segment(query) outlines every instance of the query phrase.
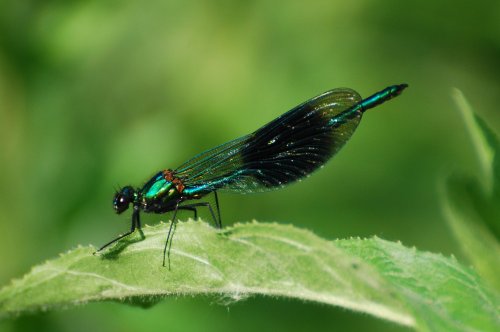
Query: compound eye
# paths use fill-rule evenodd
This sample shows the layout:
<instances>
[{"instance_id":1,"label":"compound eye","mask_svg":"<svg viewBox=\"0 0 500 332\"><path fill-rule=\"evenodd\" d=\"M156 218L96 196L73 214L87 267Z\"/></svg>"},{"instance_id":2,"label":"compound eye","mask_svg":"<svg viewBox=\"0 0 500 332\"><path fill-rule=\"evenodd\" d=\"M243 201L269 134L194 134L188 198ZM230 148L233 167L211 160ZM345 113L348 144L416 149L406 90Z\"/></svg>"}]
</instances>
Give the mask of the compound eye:
<instances>
[{"instance_id":1,"label":"compound eye","mask_svg":"<svg viewBox=\"0 0 500 332\"><path fill-rule=\"evenodd\" d=\"M133 189L130 187L124 187L117 193L115 195L113 202L113 206L117 214L118 213L119 214L128 209L130 203L133 201L134 193Z\"/></svg>"}]
</instances>

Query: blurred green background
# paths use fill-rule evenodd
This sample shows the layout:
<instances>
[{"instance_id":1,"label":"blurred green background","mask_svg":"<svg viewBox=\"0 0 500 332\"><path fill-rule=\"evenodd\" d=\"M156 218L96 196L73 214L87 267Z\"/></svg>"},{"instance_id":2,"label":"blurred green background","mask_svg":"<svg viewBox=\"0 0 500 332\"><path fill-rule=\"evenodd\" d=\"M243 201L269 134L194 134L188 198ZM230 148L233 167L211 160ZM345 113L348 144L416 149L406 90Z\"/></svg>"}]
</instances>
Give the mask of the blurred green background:
<instances>
[{"instance_id":1,"label":"blurred green background","mask_svg":"<svg viewBox=\"0 0 500 332\"><path fill-rule=\"evenodd\" d=\"M332 161L306 181L276 192L244 196L220 195L224 224L253 220L292 223L329 239L375 235L423 250L455 255L464 262L457 244L452 237L441 214L439 184L452 171L478 172L472 148L450 95L452 86L460 88L480 115L500 133L500 2L483 0L403 1L246 1L38 1L0 0L0 5L0 228L1 286L28 271L31 266L81 244L101 245L129 227L130 213L116 216L111 208L111 198L117 185L140 185L157 170L176 167L196 153L252 131L305 100L334 87L352 87L365 97L391 84L404 83L411 85L402 96L367 113L353 138ZM256 298L228 306L209 298L169 298L149 310L113 303L101 303L64 311L26 317L0 323L1 331L136 331L142 328L160 331L265 331L338 330L403 331L408 330L370 317L327 306L280 299ZM168 216L144 216L146 224L166 220Z\"/></svg>"}]
</instances>

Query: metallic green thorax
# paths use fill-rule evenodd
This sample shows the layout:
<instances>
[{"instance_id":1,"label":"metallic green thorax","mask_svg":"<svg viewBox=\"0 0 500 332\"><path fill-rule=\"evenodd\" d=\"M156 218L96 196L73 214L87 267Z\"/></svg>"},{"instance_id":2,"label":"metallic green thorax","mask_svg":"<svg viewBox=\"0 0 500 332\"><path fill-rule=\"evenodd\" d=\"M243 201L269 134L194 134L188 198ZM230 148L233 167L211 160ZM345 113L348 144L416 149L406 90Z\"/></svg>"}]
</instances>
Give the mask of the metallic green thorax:
<instances>
[{"instance_id":1,"label":"metallic green thorax","mask_svg":"<svg viewBox=\"0 0 500 332\"><path fill-rule=\"evenodd\" d=\"M180 198L181 194L173 183L165 179L164 172L159 172L151 179L139 190L137 199L139 200L138 205L140 205L143 210L154 212L163 212L164 208L170 207L170 202L176 202Z\"/></svg>"},{"instance_id":2,"label":"metallic green thorax","mask_svg":"<svg viewBox=\"0 0 500 332\"><path fill-rule=\"evenodd\" d=\"M150 181L141 189L140 193L142 198L147 199L155 199L161 196L164 196L169 190L173 189L173 184L165 179L162 172L160 172Z\"/></svg>"}]
</instances>

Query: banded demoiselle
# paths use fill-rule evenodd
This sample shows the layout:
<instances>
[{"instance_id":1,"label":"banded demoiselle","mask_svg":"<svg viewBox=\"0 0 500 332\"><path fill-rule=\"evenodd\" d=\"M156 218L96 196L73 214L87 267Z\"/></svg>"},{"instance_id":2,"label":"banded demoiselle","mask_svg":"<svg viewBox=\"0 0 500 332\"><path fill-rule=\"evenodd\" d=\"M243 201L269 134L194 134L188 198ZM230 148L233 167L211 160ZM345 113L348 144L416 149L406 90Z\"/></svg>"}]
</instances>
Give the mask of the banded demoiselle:
<instances>
[{"instance_id":1,"label":"banded demoiselle","mask_svg":"<svg viewBox=\"0 0 500 332\"><path fill-rule=\"evenodd\" d=\"M114 195L113 206L117 214L123 213L132 204L133 209L130 231L117 237L100 248L98 252L142 227L139 214L141 210L146 213L162 213L173 211L173 216L165 243L163 255L163 266L165 266L165 255L173 237L172 228L179 210L188 210L193 212L196 220L198 207L208 207L216 226L222 228L217 192L253 193L280 188L308 175L320 167L340 149L354 133L365 111L381 104L399 95L409 85L401 84L388 87L363 100L354 89L340 88L328 91L301 104L250 134L220 145L197 155L174 170L170 169L163 170L154 175L142 188L124 187ZM211 192L215 194L215 210L209 202L200 200Z\"/></svg>"}]
</instances>

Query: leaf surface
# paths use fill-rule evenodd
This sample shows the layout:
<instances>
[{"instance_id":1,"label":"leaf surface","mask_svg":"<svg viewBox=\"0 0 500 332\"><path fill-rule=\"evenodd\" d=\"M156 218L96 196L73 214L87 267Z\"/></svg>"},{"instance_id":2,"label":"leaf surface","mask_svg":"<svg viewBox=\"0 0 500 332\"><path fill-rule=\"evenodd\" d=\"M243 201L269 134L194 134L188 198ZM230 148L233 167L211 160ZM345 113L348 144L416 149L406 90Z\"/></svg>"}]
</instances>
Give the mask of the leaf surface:
<instances>
[{"instance_id":1,"label":"leaf surface","mask_svg":"<svg viewBox=\"0 0 500 332\"><path fill-rule=\"evenodd\" d=\"M366 313L401 324L416 327L420 330L470 330L493 331L500 326L498 311L499 297L487 288L474 271L459 264L455 259L407 248L399 244L377 238L328 241L308 231L291 226L256 222L237 225L218 231L204 222L178 222L171 250L171 269L162 266L163 247L169 224L143 227L143 234L136 232L99 256L92 255L94 247L80 247L33 268L31 272L0 290L0 314L5 317L36 311L62 308L94 301L124 301L144 306L151 305L166 297L184 295L210 295L225 304L254 295L291 298L333 305Z\"/></svg>"}]
</instances>

